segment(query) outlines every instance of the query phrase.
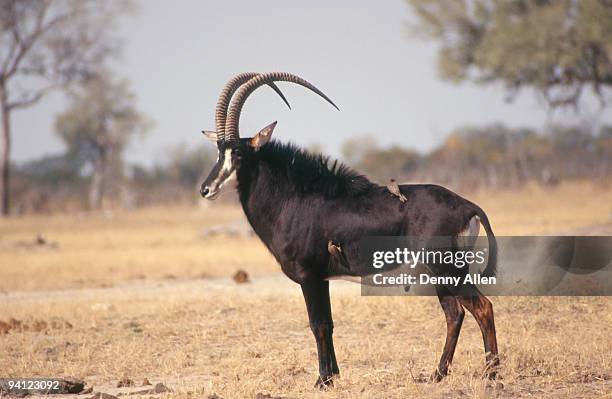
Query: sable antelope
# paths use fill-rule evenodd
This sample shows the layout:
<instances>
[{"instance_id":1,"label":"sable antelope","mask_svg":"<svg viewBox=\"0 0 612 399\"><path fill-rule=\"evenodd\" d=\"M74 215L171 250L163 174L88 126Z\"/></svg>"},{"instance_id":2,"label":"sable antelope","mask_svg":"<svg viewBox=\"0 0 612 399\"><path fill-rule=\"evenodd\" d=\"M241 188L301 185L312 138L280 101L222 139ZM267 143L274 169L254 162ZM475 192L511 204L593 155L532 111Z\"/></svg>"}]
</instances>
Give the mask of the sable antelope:
<instances>
[{"instance_id":1,"label":"sable antelope","mask_svg":"<svg viewBox=\"0 0 612 399\"><path fill-rule=\"evenodd\" d=\"M216 109L216 132L203 132L217 144L218 160L201 187L200 193L204 198L213 199L231 182L235 182L242 207L248 220L256 233L276 259L287 276L302 287L311 328L316 341L319 364L319 376L315 385L320 387L331 385L333 376L339 373L332 338L333 326L328 279L346 276L360 277L372 272L371 265L360 264L356 244L364 236L406 236L423 237L448 236L455 246L457 237L467 232L470 236L477 236L480 222L484 226L489 242L489 259L483 274L491 277L496 272L497 244L486 214L480 207L443 187L435 185L401 185L398 190L410 200L402 203L384 187L370 182L367 178L336 162L330 163L327 157L309 153L290 144L284 144L270 139L277 122L265 127L251 138L240 138L239 123L242 108L250 94L260 86L280 81L295 83L313 91L337 108L329 98L313 85L300 77L287 73L273 73L239 75L228 83L220 95ZM489 378L495 378L498 355L492 303L474 287L470 295L455 295L447 286L436 286L437 295L446 318L447 336L439 364L432 377L434 381L439 381L448 373L464 317L464 308L473 314L482 332Z\"/></svg>"}]
</instances>

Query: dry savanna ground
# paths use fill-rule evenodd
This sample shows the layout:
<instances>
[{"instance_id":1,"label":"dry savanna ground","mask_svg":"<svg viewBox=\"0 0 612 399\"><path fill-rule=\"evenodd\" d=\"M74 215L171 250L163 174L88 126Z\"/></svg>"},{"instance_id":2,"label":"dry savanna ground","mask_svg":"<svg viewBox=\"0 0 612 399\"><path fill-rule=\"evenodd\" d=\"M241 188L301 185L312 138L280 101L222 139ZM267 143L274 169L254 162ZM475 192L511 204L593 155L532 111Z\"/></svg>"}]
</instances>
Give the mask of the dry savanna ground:
<instances>
[{"instance_id":1,"label":"dry savanna ground","mask_svg":"<svg viewBox=\"0 0 612 399\"><path fill-rule=\"evenodd\" d=\"M94 386L94 391L118 394L117 382L125 376L140 384L143 379L166 384L173 392L160 395L171 398L203 397L252 398L259 394L290 398L502 397L612 397L612 301L606 297L559 298L493 297L501 356L501 384L491 384L481 378L484 360L481 335L472 317L466 317L450 377L438 384L421 382L436 366L446 331L443 314L435 297L360 297L359 286L343 282L332 282L332 299L335 321L335 343L342 375L330 391L318 391L312 387L317 376L316 352L299 288L280 274L278 266L256 238L226 237L201 237L202 228L242 219L241 209L227 206L205 208L157 208L126 212L18 217L0 221L0 321L0 367L0 377L77 377ZM597 230L611 225L612 192L587 183L573 183L549 190L529 186L519 191L477 193L467 196L487 210L497 235L537 234ZM230 277L239 269L247 270L252 282L236 285Z\"/></svg>"}]
</instances>

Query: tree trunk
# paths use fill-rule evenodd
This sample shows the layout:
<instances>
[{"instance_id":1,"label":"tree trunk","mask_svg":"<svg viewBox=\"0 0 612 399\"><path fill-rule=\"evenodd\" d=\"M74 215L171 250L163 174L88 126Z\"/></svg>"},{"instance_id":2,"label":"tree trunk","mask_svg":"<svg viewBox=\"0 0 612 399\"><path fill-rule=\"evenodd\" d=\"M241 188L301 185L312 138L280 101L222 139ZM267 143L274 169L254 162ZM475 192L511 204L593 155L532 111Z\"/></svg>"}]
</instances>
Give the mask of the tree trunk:
<instances>
[{"instance_id":1,"label":"tree trunk","mask_svg":"<svg viewBox=\"0 0 612 399\"><path fill-rule=\"evenodd\" d=\"M0 111L1 115L0 140L0 217L6 217L9 213L9 189L10 167L10 111L8 107L6 93L4 83L0 81Z\"/></svg>"},{"instance_id":2,"label":"tree trunk","mask_svg":"<svg viewBox=\"0 0 612 399\"><path fill-rule=\"evenodd\" d=\"M94 168L89 194L89 203L90 209L100 209L102 205L102 201L104 194L105 186L106 164L105 155L101 154L96 160L94 164Z\"/></svg>"}]
</instances>

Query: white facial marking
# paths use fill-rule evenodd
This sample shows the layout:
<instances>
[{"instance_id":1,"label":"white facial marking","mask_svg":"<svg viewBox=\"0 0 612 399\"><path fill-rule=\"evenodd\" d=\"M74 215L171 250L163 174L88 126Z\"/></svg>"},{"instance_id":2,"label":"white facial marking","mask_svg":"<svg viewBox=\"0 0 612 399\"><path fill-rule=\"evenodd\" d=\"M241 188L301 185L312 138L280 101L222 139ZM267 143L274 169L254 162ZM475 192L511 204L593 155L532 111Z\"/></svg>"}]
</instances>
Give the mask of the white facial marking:
<instances>
[{"instance_id":1,"label":"white facial marking","mask_svg":"<svg viewBox=\"0 0 612 399\"><path fill-rule=\"evenodd\" d=\"M211 182L211 187L215 187L215 196L219 194L224 186L226 186L231 182L237 181L237 175L236 171L233 167L232 160L232 149L226 149L224 153L224 161L222 165L216 178ZM217 163L219 159L219 155L217 161Z\"/></svg>"},{"instance_id":2,"label":"white facial marking","mask_svg":"<svg viewBox=\"0 0 612 399\"><path fill-rule=\"evenodd\" d=\"M221 172L226 172L226 173L230 171L232 166L232 151L231 149L227 149L226 148L225 153L224 163L221 169Z\"/></svg>"}]
</instances>

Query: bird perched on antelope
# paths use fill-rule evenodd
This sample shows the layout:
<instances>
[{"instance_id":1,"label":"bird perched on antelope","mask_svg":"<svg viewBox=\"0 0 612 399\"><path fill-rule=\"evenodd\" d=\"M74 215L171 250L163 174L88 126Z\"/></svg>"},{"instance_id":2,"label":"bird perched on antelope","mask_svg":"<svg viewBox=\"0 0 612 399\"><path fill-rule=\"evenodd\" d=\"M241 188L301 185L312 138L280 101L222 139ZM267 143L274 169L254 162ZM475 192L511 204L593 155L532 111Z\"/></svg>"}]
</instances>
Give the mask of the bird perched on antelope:
<instances>
[{"instance_id":1,"label":"bird perched on antelope","mask_svg":"<svg viewBox=\"0 0 612 399\"><path fill-rule=\"evenodd\" d=\"M330 255L330 263L332 263L331 267L338 267L347 269L351 269L345 257L341 247L330 240L328 243L328 251Z\"/></svg>"},{"instance_id":2,"label":"bird perched on antelope","mask_svg":"<svg viewBox=\"0 0 612 399\"><path fill-rule=\"evenodd\" d=\"M387 184L387 188L393 195L397 196L402 203L405 203L408 199L401 193L400 188L396 182L395 179L391 178L389 183Z\"/></svg>"}]
</instances>

